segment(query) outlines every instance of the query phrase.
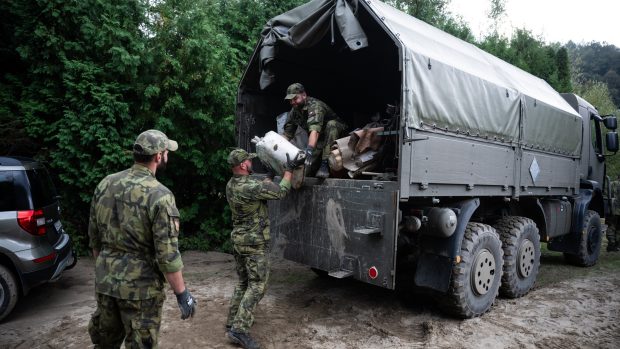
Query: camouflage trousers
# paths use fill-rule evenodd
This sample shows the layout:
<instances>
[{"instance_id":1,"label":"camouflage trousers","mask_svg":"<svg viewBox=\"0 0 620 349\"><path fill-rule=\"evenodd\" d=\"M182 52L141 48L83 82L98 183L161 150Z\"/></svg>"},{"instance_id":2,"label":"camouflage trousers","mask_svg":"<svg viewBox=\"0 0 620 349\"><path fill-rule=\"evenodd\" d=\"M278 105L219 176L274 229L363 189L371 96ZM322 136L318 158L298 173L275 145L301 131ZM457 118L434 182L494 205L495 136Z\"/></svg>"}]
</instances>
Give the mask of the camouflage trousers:
<instances>
[{"instance_id":1,"label":"camouflage trousers","mask_svg":"<svg viewBox=\"0 0 620 349\"><path fill-rule=\"evenodd\" d=\"M235 288L231 299L228 317L226 325L232 327L235 331L247 333L252 325L254 320L254 311L259 302L263 297L266 290L270 272L270 263L268 253L268 244L263 245L250 246L236 245L233 246L233 253L236 263L236 270L239 278L239 282Z\"/></svg>"},{"instance_id":2,"label":"camouflage trousers","mask_svg":"<svg viewBox=\"0 0 620 349\"><path fill-rule=\"evenodd\" d=\"M144 300L125 300L97 293L97 308L90 321L88 329L94 347L103 349L114 348L120 348L124 340L126 349L149 348L157 348L158 334L161 321L162 308L165 295Z\"/></svg>"},{"instance_id":3,"label":"camouflage trousers","mask_svg":"<svg viewBox=\"0 0 620 349\"><path fill-rule=\"evenodd\" d=\"M620 236L619 238L620 232L620 216L612 215L606 221L608 227L606 232L606 236L608 241L608 245L612 246L613 245L617 245L620 241L619 242Z\"/></svg>"},{"instance_id":4,"label":"camouflage trousers","mask_svg":"<svg viewBox=\"0 0 620 349\"><path fill-rule=\"evenodd\" d=\"M334 142L342 136L347 127L347 125L337 120L329 120L326 124L322 133L319 134L319 140L317 141L316 150L313 152L311 166L306 167L306 176L313 176L319 168L322 160L327 160L331 151L331 147Z\"/></svg>"}]
</instances>

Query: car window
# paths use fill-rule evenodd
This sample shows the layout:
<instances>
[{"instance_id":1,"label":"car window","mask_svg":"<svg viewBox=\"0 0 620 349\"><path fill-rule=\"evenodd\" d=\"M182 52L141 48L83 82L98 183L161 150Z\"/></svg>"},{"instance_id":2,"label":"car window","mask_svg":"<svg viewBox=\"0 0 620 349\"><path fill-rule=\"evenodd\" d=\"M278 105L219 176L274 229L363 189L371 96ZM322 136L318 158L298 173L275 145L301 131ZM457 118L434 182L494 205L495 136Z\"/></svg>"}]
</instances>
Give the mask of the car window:
<instances>
[{"instance_id":1,"label":"car window","mask_svg":"<svg viewBox=\"0 0 620 349\"><path fill-rule=\"evenodd\" d=\"M23 171L0 171L0 212L5 211L16 211L34 209L31 205L30 197L28 193L26 176Z\"/></svg>"},{"instance_id":2,"label":"car window","mask_svg":"<svg viewBox=\"0 0 620 349\"><path fill-rule=\"evenodd\" d=\"M56 201L56 192L47 170L43 169L35 169L26 171L30 185L30 189L32 197L32 203L35 208L41 208L50 205Z\"/></svg>"},{"instance_id":3,"label":"car window","mask_svg":"<svg viewBox=\"0 0 620 349\"><path fill-rule=\"evenodd\" d=\"M0 173L0 212L5 211L15 211L15 198L14 181L12 171L4 171Z\"/></svg>"}]
</instances>

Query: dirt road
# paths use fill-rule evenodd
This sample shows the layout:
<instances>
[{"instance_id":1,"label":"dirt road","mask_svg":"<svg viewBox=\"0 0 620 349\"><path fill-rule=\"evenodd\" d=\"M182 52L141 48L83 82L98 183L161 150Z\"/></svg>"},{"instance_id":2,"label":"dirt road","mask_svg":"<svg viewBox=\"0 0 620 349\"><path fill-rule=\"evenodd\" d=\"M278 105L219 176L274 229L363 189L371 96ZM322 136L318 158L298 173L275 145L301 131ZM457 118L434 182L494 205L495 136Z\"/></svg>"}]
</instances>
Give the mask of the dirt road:
<instances>
[{"instance_id":1,"label":"dirt road","mask_svg":"<svg viewBox=\"0 0 620 349\"><path fill-rule=\"evenodd\" d=\"M544 255L538 285L526 297L516 300L498 299L491 312L480 318L468 320L458 320L444 316L428 297L397 295L391 291L353 281L318 277L306 267L282 260L274 261L270 288L259 306L252 332L265 348L495 348L617 348L620 342L620 255L602 253L602 262L596 267L587 269L565 266L560 255ZM74 269L66 272L60 281L35 289L19 303L12 315L0 327L0 348L92 348L86 328L95 306L93 284L93 259L83 257ZM187 252L182 256L186 265L185 274L190 290L199 301L199 313L190 321L180 321L175 299L170 290L165 304L160 343L160 348L235 348L225 338L223 329L228 301L236 280L232 256L220 253Z\"/></svg>"}]
</instances>

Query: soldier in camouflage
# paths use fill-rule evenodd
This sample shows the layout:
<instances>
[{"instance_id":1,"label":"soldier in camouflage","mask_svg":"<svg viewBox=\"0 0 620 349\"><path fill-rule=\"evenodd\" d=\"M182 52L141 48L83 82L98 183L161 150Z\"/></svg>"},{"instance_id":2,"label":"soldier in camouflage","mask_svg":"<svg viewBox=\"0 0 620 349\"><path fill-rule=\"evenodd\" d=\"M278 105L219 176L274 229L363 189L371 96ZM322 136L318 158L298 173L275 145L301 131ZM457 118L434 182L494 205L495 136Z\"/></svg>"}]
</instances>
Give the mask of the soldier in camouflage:
<instances>
[{"instance_id":1,"label":"soldier in camouflage","mask_svg":"<svg viewBox=\"0 0 620 349\"><path fill-rule=\"evenodd\" d=\"M232 214L233 229L231 235L233 250L239 282L235 288L230 303L230 307L226 325L226 333L230 340L246 348L254 349L259 347L258 343L250 336L249 331L254 319L254 312L255 308L264 295L269 277L270 269L270 262L268 256L270 237L270 226L267 207L267 200L277 200L286 196L291 186L292 170L303 162L299 156L292 160L287 161L283 177L278 186L268 178L262 181L248 177L252 172L252 159L256 157L256 153L248 153L242 149L233 149L228 157L228 162L232 169L233 176L226 185L226 195Z\"/></svg>"},{"instance_id":2,"label":"soldier in camouflage","mask_svg":"<svg viewBox=\"0 0 620 349\"><path fill-rule=\"evenodd\" d=\"M619 239L620 231L620 174L617 179L611 182L612 200L612 214L608 222L608 226L606 234L608 242L607 249L608 252L616 252L620 250L620 243Z\"/></svg>"},{"instance_id":3,"label":"soldier in camouflage","mask_svg":"<svg viewBox=\"0 0 620 349\"><path fill-rule=\"evenodd\" d=\"M179 214L174 197L170 190L156 180L155 173L166 165L169 151L176 151L179 145L158 130L148 130L138 135L133 148L134 164L130 169L106 176L96 188L91 204L89 227L89 245L96 259L95 284L97 308L92 317L88 328L91 339L96 348L119 348L125 340L125 348L156 348L164 298L164 283L166 279L176 294L182 320L194 315L196 302L185 286L182 274L183 263L178 248Z\"/></svg>"},{"instance_id":4,"label":"soldier in camouflage","mask_svg":"<svg viewBox=\"0 0 620 349\"><path fill-rule=\"evenodd\" d=\"M293 83L287 89L287 93L284 100L289 100L292 107L284 127L284 136L289 140L294 138L297 127L300 127L308 133L308 143L306 149L306 175L311 176L316 170L316 177L323 178L329 177L329 173L328 160L333 142L342 136L347 127L345 123L341 120L331 108L321 100L308 96L303 85L299 83ZM318 171L315 169L319 167Z\"/></svg>"}]
</instances>

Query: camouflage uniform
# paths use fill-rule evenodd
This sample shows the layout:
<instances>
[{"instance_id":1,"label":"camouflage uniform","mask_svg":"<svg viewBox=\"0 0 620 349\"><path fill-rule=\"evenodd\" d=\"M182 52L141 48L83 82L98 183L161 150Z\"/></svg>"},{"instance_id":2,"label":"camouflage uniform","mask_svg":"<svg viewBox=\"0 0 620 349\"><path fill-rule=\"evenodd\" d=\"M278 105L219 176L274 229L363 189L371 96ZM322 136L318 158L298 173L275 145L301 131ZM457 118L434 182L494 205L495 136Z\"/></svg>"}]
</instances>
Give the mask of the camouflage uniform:
<instances>
[{"instance_id":1,"label":"camouflage uniform","mask_svg":"<svg viewBox=\"0 0 620 349\"><path fill-rule=\"evenodd\" d=\"M237 332L247 333L253 322L254 318L253 311L265 293L269 276L270 263L268 255L270 237L269 233L270 225L266 200L275 200L283 198L289 192L291 185L289 181L284 179L277 185L269 180L261 181L242 175L235 175L227 182L226 194L232 213L233 229L231 233L231 239L233 243L233 253L236 263L236 270L239 277L239 281L233 293L230 303L229 313L226 325ZM255 157L253 153L249 154L242 150L232 151L229 157L229 164L235 166L247 159Z\"/></svg>"},{"instance_id":2,"label":"camouflage uniform","mask_svg":"<svg viewBox=\"0 0 620 349\"><path fill-rule=\"evenodd\" d=\"M612 200L612 213L607 221L608 225L606 236L607 236L608 244L607 250L610 251L617 250L619 246L620 222L620 180L616 180L611 182Z\"/></svg>"},{"instance_id":3,"label":"camouflage uniform","mask_svg":"<svg viewBox=\"0 0 620 349\"><path fill-rule=\"evenodd\" d=\"M119 348L125 339L126 348L156 348L161 319L162 306L165 298L164 288L165 282L164 273L181 271L183 264L178 248L179 216L174 197L170 190L160 183L149 169L141 164L134 164L130 169L107 176L97 186L91 203L89 229L90 248L99 252L95 269L95 287L97 299L97 308L89 324L89 333L96 348ZM134 146L134 151L149 155L159 149L157 143L161 140L150 130L140 135ZM162 149L177 150L176 142L165 144Z\"/></svg>"},{"instance_id":4,"label":"camouflage uniform","mask_svg":"<svg viewBox=\"0 0 620 349\"><path fill-rule=\"evenodd\" d=\"M321 160L327 160L331 151L331 146L335 140L341 137L347 126L326 103L318 99L311 97L307 97L304 105L297 108L293 107L290 112L284 127L284 134L289 140L295 137L296 128L299 126L307 132L315 131L319 133L319 137L315 148L322 151L315 151L312 156L312 167L306 170L307 174L315 172ZM300 85L301 93L304 87Z\"/></svg>"}]
</instances>

